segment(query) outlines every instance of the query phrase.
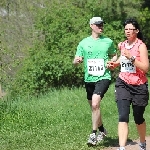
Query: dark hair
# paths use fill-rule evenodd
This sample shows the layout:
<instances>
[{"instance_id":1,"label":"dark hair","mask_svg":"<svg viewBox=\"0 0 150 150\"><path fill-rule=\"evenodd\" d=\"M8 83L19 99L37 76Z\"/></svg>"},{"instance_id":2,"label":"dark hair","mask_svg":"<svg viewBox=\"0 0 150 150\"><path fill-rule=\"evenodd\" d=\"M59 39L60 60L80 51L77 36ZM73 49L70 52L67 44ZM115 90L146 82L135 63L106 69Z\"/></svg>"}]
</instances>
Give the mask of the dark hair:
<instances>
[{"instance_id":1,"label":"dark hair","mask_svg":"<svg viewBox=\"0 0 150 150\"><path fill-rule=\"evenodd\" d=\"M133 18L130 18L126 20L123 25L124 27L128 24L132 24L135 28L139 30L138 35L137 33L137 38L138 38L143 41L144 41L144 38L139 25L137 21Z\"/></svg>"}]
</instances>

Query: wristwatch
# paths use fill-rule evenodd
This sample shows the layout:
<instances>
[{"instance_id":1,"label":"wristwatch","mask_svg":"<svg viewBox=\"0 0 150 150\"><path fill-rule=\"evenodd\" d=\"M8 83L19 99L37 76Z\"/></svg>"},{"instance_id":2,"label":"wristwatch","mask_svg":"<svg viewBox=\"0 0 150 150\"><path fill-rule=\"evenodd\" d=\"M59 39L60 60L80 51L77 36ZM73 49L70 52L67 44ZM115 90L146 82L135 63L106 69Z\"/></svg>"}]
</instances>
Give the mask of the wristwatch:
<instances>
[{"instance_id":1,"label":"wristwatch","mask_svg":"<svg viewBox=\"0 0 150 150\"><path fill-rule=\"evenodd\" d=\"M132 56L129 60L133 63L135 60L136 56Z\"/></svg>"}]
</instances>

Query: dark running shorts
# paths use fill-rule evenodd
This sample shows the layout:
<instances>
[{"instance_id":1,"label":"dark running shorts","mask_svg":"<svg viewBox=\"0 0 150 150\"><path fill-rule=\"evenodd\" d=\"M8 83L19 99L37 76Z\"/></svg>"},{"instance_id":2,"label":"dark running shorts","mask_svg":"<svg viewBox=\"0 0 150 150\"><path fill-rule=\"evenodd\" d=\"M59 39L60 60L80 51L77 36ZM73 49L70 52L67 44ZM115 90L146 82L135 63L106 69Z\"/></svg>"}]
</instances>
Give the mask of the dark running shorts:
<instances>
[{"instance_id":1,"label":"dark running shorts","mask_svg":"<svg viewBox=\"0 0 150 150\"><path fill-rule=\"evenodd\" d=\"M118 77L116 80L115 89L115 91L116 101L123 100L127 100L131 101L133 105L141 106L145 106L148 105L149 95L148 87L148 83L147 82L143 84L139 85L132 85L128 84Z\"/></svg>"},{"instance_id":2,"label":"dark running shorts","mask_svg":"<svg viewBox=\"0 0 150 150\"><path fill-rule=\"evenodd\" d=\"M104 95L107 91L111 82L111 80L105 79L95 82L85 82L85 86L87 94L87 98L88 100L92 100L92 95L95 94L100 95L101 99L105 96Z\"/></svg>"}]
</instances>

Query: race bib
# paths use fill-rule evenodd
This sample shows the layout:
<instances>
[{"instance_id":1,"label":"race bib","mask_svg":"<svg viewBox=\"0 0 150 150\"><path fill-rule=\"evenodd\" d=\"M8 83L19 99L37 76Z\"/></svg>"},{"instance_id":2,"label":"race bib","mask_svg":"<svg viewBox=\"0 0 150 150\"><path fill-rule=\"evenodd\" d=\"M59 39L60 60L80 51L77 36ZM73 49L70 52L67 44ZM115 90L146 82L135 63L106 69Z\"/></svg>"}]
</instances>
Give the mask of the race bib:
<instances>
[{"instance_id":1,"label":"race bib","mask_svg":"<svg viewBox=\"0 0 150 150\"><path fill-rule=\"evenodd\" d=\"M125 56L121 56L120 61L121 68L121 72L127 72L132 73L136 73L136 68L131 61L132 60L127 59Z\"/></svg>"},{"instance_id":2,"label":"race bib","mask_svg":"<svg viewBox=\"0 0 150 150\"><path fill-rule=\"evenodd\" d=\"M104 60L105 59L89 59L87 60L88 74L95 76L103 76L105 71Z\"/></svg>"}]
</instances>

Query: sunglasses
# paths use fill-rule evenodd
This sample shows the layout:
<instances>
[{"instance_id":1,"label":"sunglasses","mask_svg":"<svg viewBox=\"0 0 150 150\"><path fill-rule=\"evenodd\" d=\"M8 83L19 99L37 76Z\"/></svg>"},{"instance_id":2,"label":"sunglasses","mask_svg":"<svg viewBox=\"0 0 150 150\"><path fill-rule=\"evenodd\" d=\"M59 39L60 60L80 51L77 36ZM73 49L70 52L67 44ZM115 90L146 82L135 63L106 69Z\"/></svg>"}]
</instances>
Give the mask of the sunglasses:
<instances>
[{"instance_id":1,"label":"sunglasses","mask_svg":"<svg viewBox=\"0 0 150 150\"><path fill-rule=\"evenodd\" d=\"M102 28L103 28L103 24L95 24L97 27Z\"/></svg>"},{"instance_id":2,"label":"sunglasses","mask_svg":"<svg viewBox=\"0 0 150 150\"><path fill-rule=\"evenodd\" d=\"M127 30L131 31L138 30L134 28L135 29L128 28L130 29L124 29L125 31L129 31Z\"/></svg>"}]
</instances>

